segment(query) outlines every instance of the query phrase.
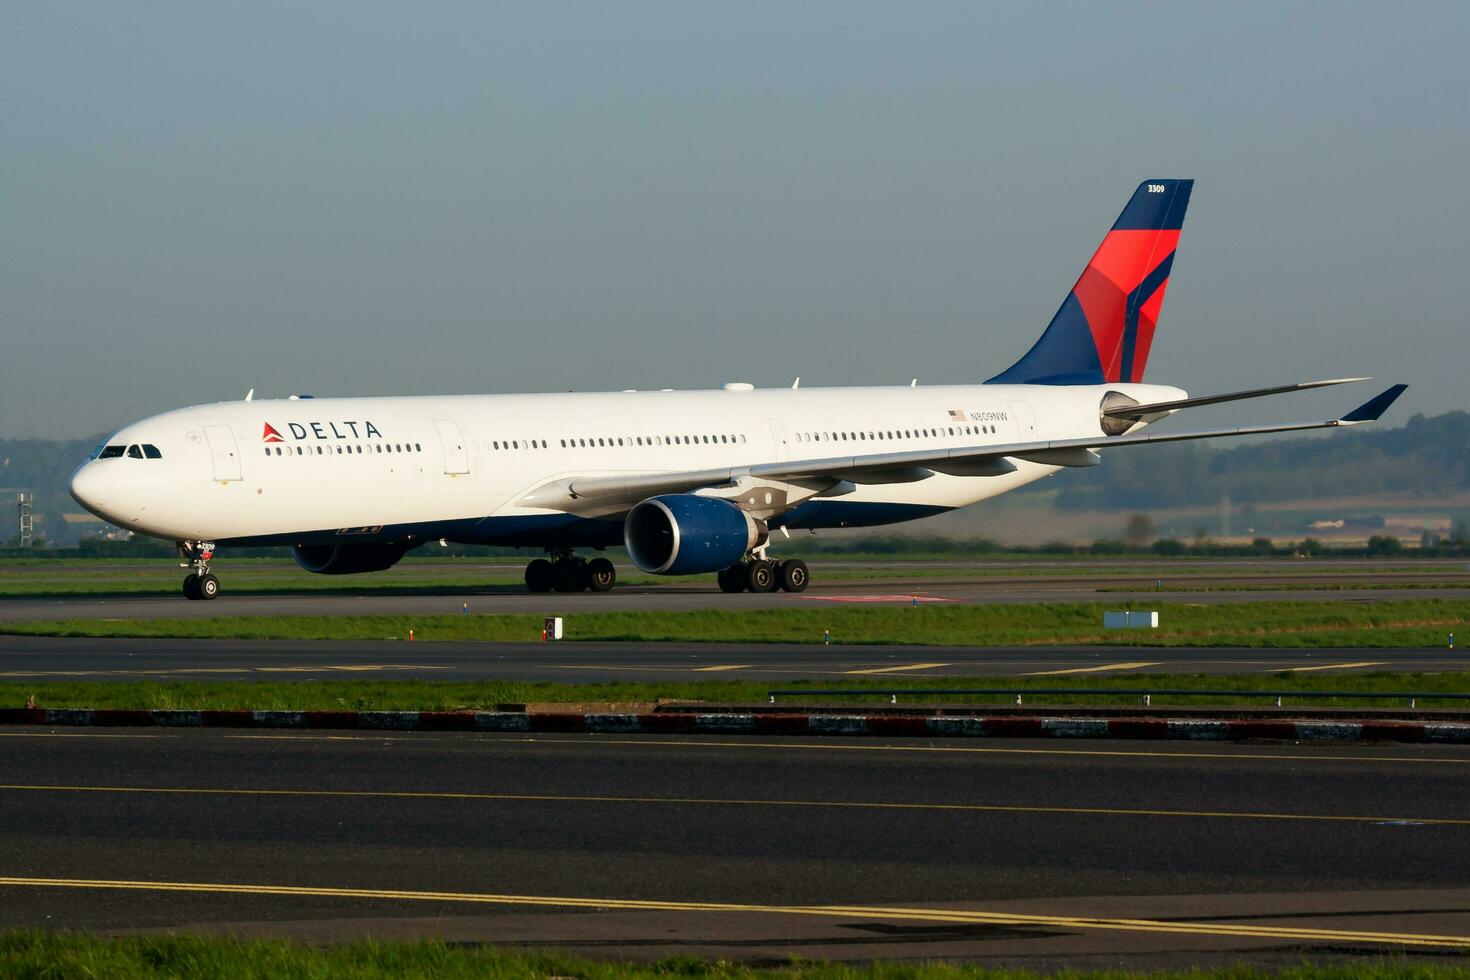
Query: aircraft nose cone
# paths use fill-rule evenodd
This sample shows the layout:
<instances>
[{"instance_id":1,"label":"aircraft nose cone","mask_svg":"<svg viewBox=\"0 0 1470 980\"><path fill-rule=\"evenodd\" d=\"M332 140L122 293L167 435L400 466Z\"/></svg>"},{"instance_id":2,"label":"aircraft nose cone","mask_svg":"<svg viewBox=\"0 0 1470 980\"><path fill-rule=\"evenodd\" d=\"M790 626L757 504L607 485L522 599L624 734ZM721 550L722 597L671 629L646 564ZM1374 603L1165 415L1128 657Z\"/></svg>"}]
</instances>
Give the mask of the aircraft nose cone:
<instances>
[{"instance_id":1,"label":"aircraft nose cone","mask_svg":"<svg viewBox=\"0 0 1470 980\"><path fill-rule=\"evenodd\" d=\"M88 464L79 468L73 476L69 485L69 491L74 500L90 512L105 519L109 519L105 509L105 491L106 477L99 471L99 467Z\"/></svg>"}]
</instances>

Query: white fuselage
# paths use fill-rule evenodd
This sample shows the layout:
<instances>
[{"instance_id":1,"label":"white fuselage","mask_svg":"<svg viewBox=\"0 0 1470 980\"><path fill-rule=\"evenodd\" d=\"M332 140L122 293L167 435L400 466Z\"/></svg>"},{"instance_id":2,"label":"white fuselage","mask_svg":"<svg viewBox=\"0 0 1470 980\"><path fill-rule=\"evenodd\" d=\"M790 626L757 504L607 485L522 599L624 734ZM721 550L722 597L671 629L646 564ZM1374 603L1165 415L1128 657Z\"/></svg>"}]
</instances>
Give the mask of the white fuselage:
<instances>
[{"instance_id":1,"label":"white fuselage","mask_svg":"<svg viewBox=\"0 0 1470 980\"><path fill-rule=\"evenodd\" d=\"M1112 390L1146 403L1186 397L1179 389L1157 385L1114 384L1094 386L1002 385L834 388L263 400L218 403L166 412L123 428L104 445L156 447L156 458L127 452L89 460L74 476L73 493L82 504L108 521L145 534L175 540L288 544L313 540L435 538L488 543L614 543L616 523L518 503L533 488L560 479L694 470L842 456L1098 436L1100 400ZM914 483L856 486L839 498L812 501L770 521L773 526L826 527L893 523L975 503L1047 476L1058 468L1017 459L1014 473L962 477L937 474Z\"/></svg>"}]
</instances>

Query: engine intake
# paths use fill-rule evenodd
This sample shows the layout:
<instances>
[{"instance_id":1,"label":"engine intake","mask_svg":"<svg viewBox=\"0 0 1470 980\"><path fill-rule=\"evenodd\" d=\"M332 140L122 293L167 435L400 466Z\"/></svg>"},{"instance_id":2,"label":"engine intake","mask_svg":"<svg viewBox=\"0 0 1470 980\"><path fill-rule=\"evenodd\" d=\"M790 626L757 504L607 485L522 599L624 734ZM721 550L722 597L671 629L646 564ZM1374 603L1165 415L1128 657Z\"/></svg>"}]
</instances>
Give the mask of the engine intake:
<instances>
[{"instance_id":1,"label":"engine intake","mask_svg":"<svg viewBox=\"0 0 1470 980\"><path fill-rule=\"evenodd\" d=\"M404 555L408 549L406 545L393 543L375 543L335 544L300 544L292 546L292 557L302 569L312 573L334 575L382 571L396 564Z\"/></svg>"},{"instance_id":2,"label":"engine intake","mask_svg":"<svg viewBox=\"0 0 1470 980\"><path fill-rule=\"evenodd\" d=\"M677 494L649 498L630 509L625 522L625 543L630 557L639 568L648 573L675 575L712 572L734 565L751 549L763 543L767 537L766 526L726 500L689 494Z\"/></svg>"}]
</instances>

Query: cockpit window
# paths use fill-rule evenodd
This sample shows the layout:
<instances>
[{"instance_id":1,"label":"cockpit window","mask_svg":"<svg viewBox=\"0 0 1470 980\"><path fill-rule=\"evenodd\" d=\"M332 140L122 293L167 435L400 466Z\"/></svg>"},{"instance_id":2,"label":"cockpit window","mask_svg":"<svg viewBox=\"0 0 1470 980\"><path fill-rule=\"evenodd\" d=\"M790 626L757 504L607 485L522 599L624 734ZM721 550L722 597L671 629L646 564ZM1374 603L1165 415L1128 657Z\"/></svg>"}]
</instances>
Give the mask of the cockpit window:
<instances>
[{"instance_id":1,"label":"cockpit window","mask_svg":"<svg viewBox=\"0 0 1470 980\"><path fill-rule=\"evenodd\" d=\"M98 454L97 458L104 459L121 457L124 454L126 447L122 445L111 445L104 446Z\"/></svg>"},{"instance_id":2,"label":"cockpit window","mask_svg":"<svg viewBox=\"0 0 1470 980\"><path fill-rule=\"evenodd\" d=\"M127 454L129 458L138 459L144 458L141 447L135 444L128 447Z\"/></svg>"},{"instance_id":3,"label":"cockpit window","mask_svg":"<svg viewBox=\"0 0 1470 980\"><path fill-rule=\"evenodd\" d=\"M157 459L161 458L161 452L157 447L151 444L144 444L142 447L145 457L149 459Z\"/></svg>"}]
</instances>

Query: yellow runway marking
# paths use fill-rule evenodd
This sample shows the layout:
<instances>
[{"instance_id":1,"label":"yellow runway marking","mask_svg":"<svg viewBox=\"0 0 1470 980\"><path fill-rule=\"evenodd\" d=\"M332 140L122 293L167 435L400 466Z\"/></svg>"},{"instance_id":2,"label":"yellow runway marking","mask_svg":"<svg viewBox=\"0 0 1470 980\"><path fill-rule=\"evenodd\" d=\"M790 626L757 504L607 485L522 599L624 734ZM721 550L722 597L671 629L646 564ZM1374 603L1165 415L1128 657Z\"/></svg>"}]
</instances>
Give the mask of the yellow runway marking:
<instances>
[{"instance_id":1,"label":"yellow runway marking","mask_svg":"<svg viewBox=\"0 0 1470 980\"><path fill-rule=\"evenodd\" d=\"M1355 662L1351 663L1340 663L1284 668L1284 672L1305 672L1338 669L1348 669L1372 667L1384 665L1388 662Z\"/></svg>"},{"instance_id":2,"label":"yellow runway marking","mask_svg":"<svg viewBox=\"0 0 1470 980\"><path fill-rule=\"evenodd\" d=\"M724 912L1000 925L1062 927L1093 930L1185 934L1240 938L1286 939L1323 942L1357 942L1383 945L1470 948L1470 936L1449 934L1419 934L1245 924L1144 919L1086 917L895 906L821 905L762 905L739 903L697 902L388 889L100 879L84 879L0 876L0 886L190 893L345 898L629 911Z\"/></svg>"},{"instance_id":3,"label":"yellow runway marking","mask_svg":"<svg viewBox=\"0 0 1470 980\"><path fill-rule=\"evenodd\" d=\"M1093 666L1033 672L1024 676L1043 676L1076 674L1109 671L1133 670L1143 668L1162 665L1162 662L1125 662Z\"/></svg>"},{"instance_id":4,"label":"yellow runway marking","mask_svg":"<svg viewBox=\"0 0 1470 980\"><path fill-rule=\"evenodd\" d=\"M1470 818L1420 818L1416 817L1131 808L988 804L681 797L504 793L434 791L273 789L267 788L118 786L21 784L0 784L0 792L15 792L260 797L437 800L495 802L539 802L695 806L762 807L828 809L1037 814L1103 816L1205 818L1369 824L1399 822L1438 826L1470 826Z\"/></svg>"},{"instance_id":5,"label":"yellow runway marking","mask_svg":"<svg viewBox=\"0 0 1470 980\"><path fill-rule=\"evenodd\" d=\"M736 664L732 665L718 665L694 668L695 672L717 672L750 669L756 665L742 664Z\"/></svg>"},{"instance_id":6,"label":"yellow runway marking","mask_svg":"<svg viewBox=\"0 0 1470 980\"><path fill-rule=\"evenodd\" d=\"M863 669L844 671L843 673L849 675L874 675L931 669L952 666L948 663L918 663L888 667Z\"/></svg>"}]
</instances>

